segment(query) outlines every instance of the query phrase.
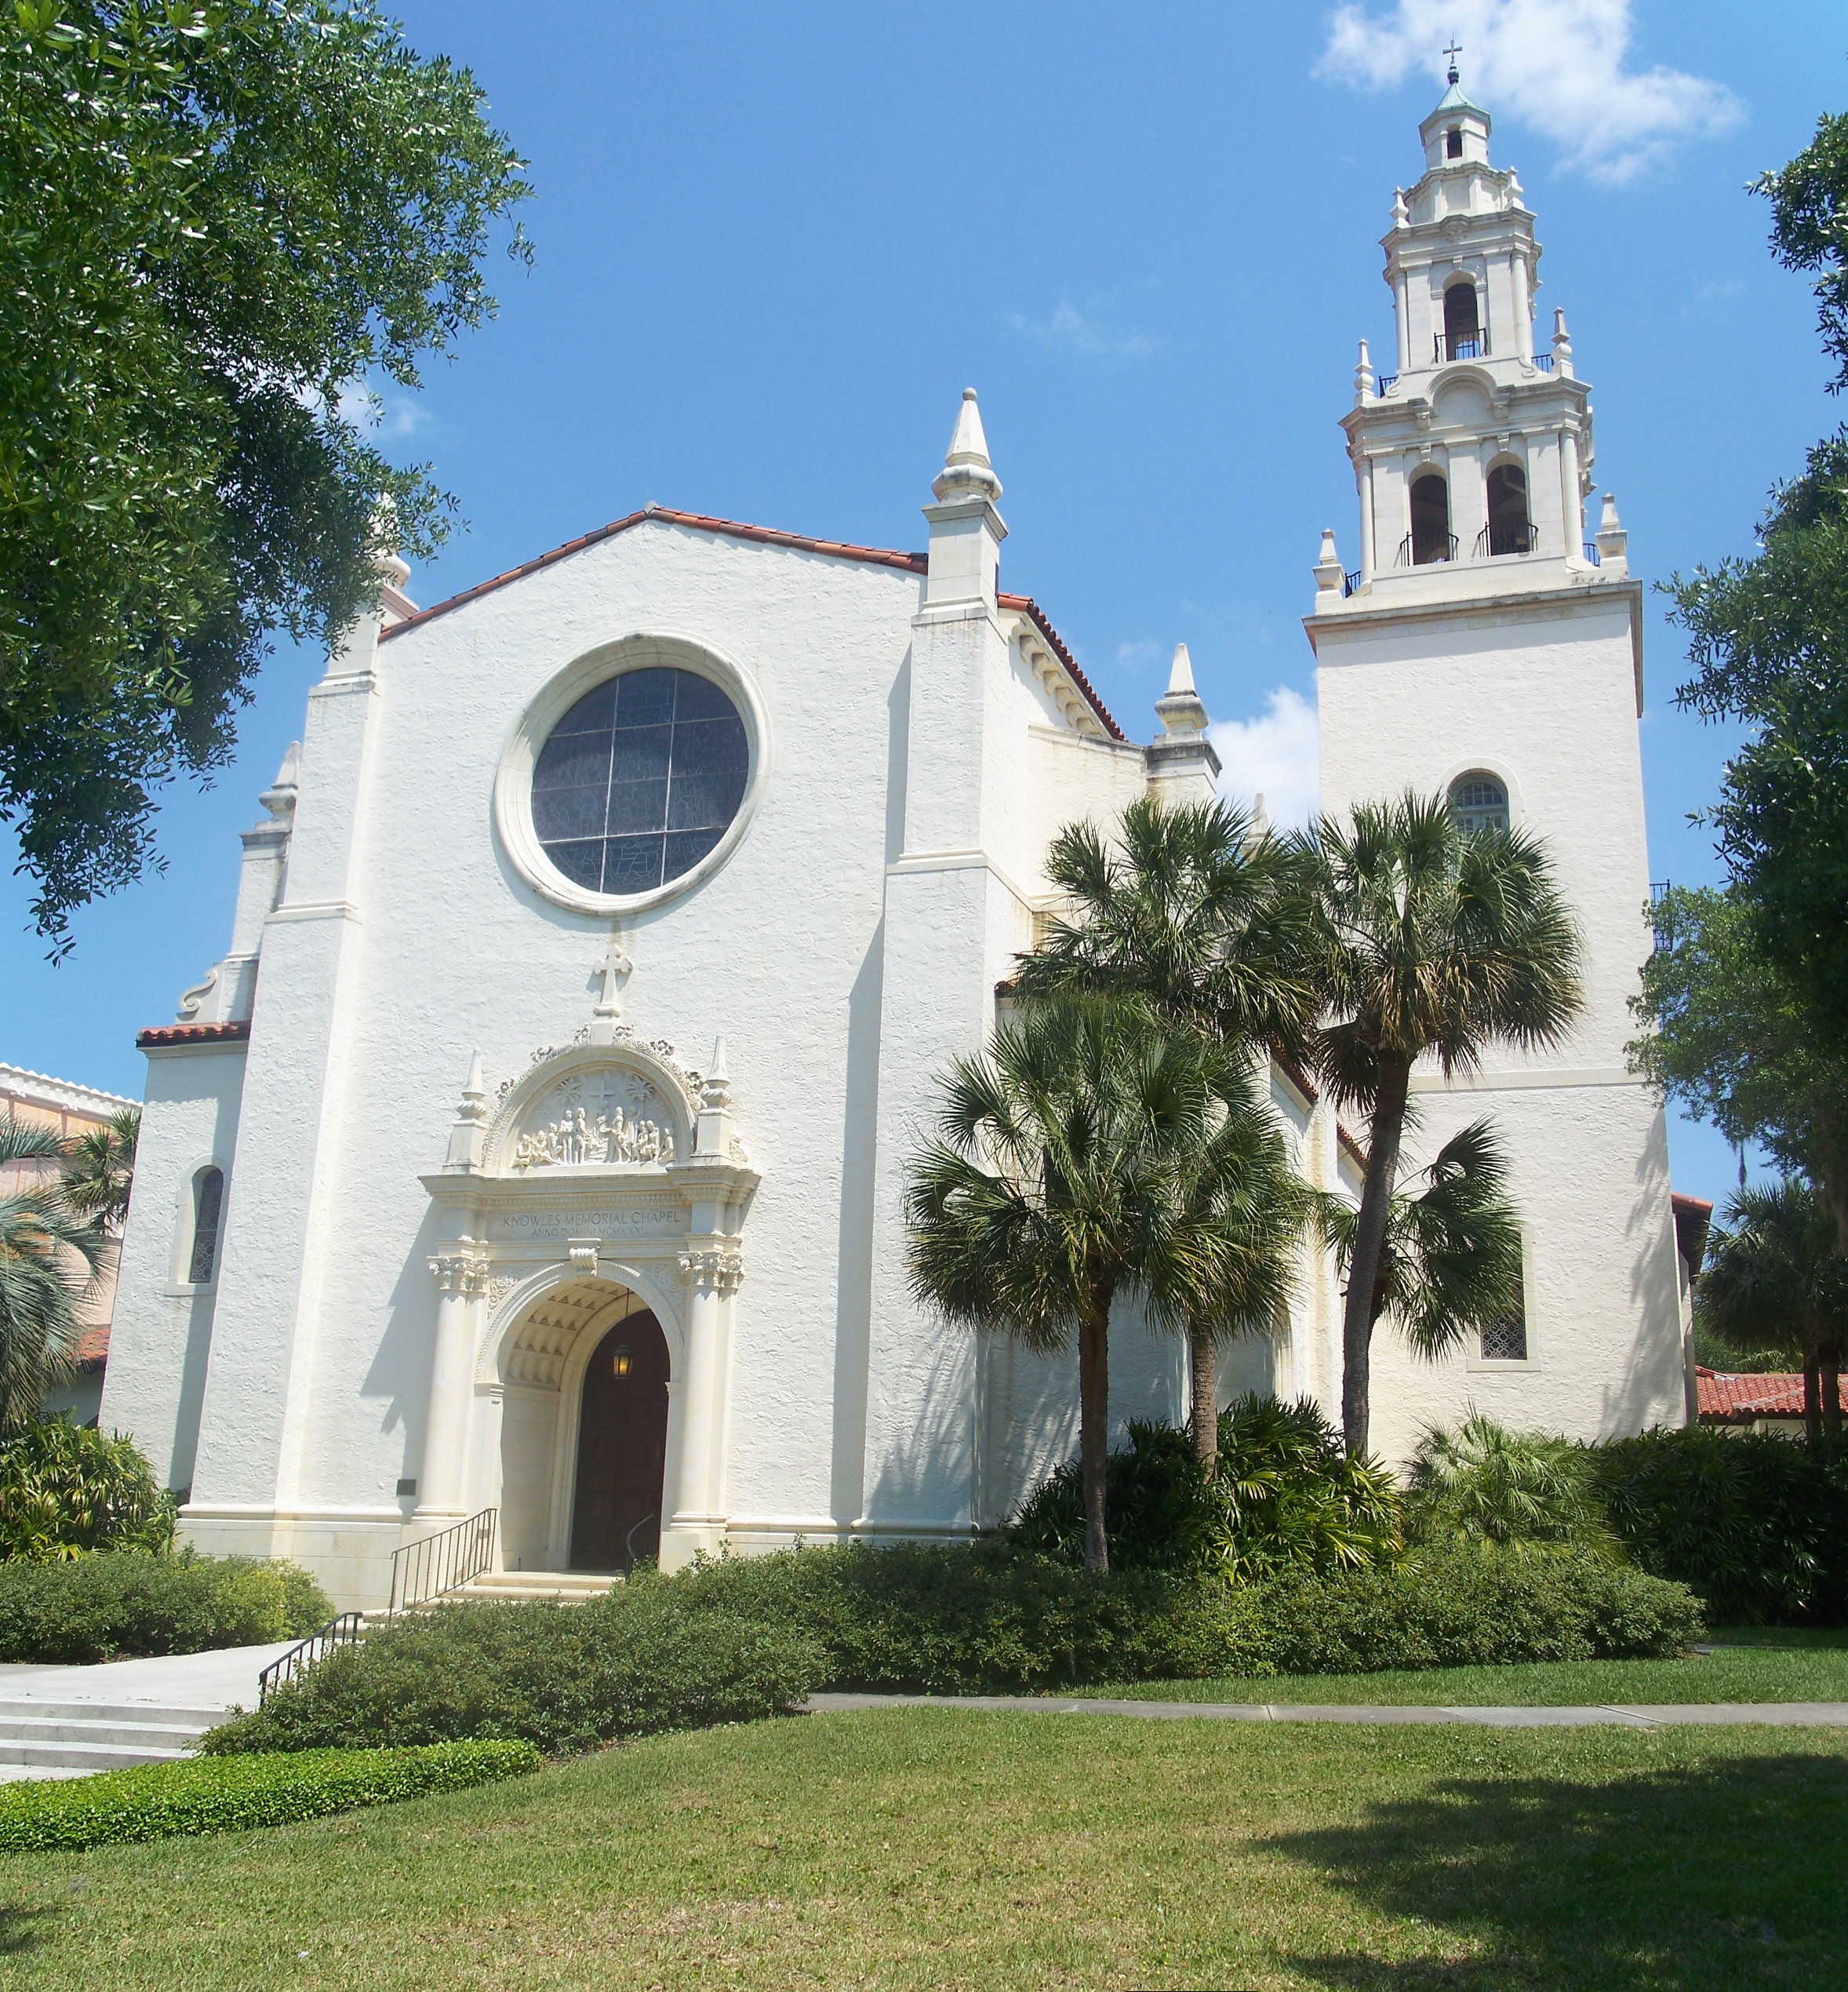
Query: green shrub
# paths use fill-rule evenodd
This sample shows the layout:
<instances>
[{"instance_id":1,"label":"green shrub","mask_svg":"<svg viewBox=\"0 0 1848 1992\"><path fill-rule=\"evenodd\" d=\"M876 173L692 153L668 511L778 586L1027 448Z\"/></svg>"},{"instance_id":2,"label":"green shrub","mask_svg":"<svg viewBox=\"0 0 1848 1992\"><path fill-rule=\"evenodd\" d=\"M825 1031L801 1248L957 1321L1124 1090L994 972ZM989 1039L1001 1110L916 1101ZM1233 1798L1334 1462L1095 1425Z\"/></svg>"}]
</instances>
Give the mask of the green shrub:
<instances>
[{"instance_id":1,"label":"green shrub","mask_svg":"<svg viewBox=\"0 0 1848 1992\"><path fill-rule=\"evenodd\" d=\"M1521 1553L1573 1546L1607 1557L1622 1553L1592 1482L1588 1451L1563 1438L1541 1433L1512 1433L1485 1415L1474 1412L1454 1433L1442 1427L1428 1428L1421 1440L1411 1463L1406 1505L1407 1530L1414 1542Z\"/></svg>"},{"instance_id":2,"label":"green shrub","mask_svg":"<svg viewBox=\"0 0 1848 1992\"><path fill-rule=\"evenodd\" d=\"M816 1643L784 1623L745 1620L722 1610L689 1611L672 1581L636 1581L590 1604L457 1603L399 1619L327 1658L267 1697L260 1709L210 1732L202 1746L209 1753L433 1743L457 1738L520 1738L557 1753L619 1738L759 1717L791 1710L824 1678L822 1658Z\"/></svg>"},{"instance_id":3,"label":"green shrub","mask_svg":"<svg viewBox=\"0 0 1848 1992\"><path fill-rule=\"evenodd\" d=\"M1395 1569L1288 1575L1261 1588L1257 1634L1267 1667L1284 1673L1359 1673L1456 1666L1670 1656L1684 1651L1704 1625L1700 1604L1690 1591L1594 1553L1570 1550L1548 1557L1486 1556L1478 1549L1453 1548L1424 1553Z\"/></svg>"},{"instance_id":4,"label":"green shrub","mask_svg":"<svg viewBox=\"0 0 1848 1992\"><path fill-rule=\"evenodd\" d=\"M1261 1579L1297 1565L1324 1570L1372 1567L1395 1560L1400 1552L1401 1507L1389 1473L1371 1460L1348 1458L1337 1434L1312 1400L1285 1406L1272 1398L1250 1394L1220 1414L1217 1468L1210 1481L1201 1468L1189 1433L1159 1424L1131 1422L1129 1447L1111 1455L1107 1467L1106 1509L1112 1568L1215 1574L1235 1582ZM1075 1565L1083 1561L1082 1473L1075 1461L1057 1469L1025 1502L1008 1534L1020 1547Z\"/></svg>"},{"instance_id":5,"label":"green shrub","mask_svg":"<svg viewBox=\"0 0 1848 1992\"><path fill-rule=\"evenodd\" d=\"M71 1779L0 1786L0 1852L41 1852L269 1826L432 1793L459 1790L535 1769L542 1759L530 1743L505 1741L449 1743L420 1749L311 1752L183 1761Z\"/></svg>"},{"instance_id":6,"label":"green shrub","mask_svg":"<svg viewBox=\"0 0 1848 1992\"><path fill-rule=\"evenodd\" d=\"M1035 1693L1089 1681L1195 1676L1220 1671L1227 1654L1239 1650L1246 1615L1228 1586L1149 1570L1114 1570L1103 1576L995 1540L959 1547L900 1543L888 1547L818 1548L707 1562L662 1582L691 1614L734 1616L798 1628L824 1652L830 1685L868 1692Z\"/></svg>"},{"instance_id":7,"label":"green shrub","mask_svg":"<svg viewBox=\"0 0 1848 1992\"><path fill-rule=\"evenodd\" d=\"M1684 1588L1581 1552L1524 1559L1446 1551L1372 1571L1313 1571L1246 1585L1148 1570L1094 1574L991 1540L972 1546L817 1548L705 1561L673 1577L641 1577L592 1605L456 1604L401 1619L329 1657L249 1713L211 1732L201 1747L210 1753L428 1743L453 1737L521 1736L558 1753L623 1736L778 1713L821 1685L872 1692L1033 1693L1109 1681L1671 1654L1682 1650L1701 1625L1699 1604Z\"/></svg>"},{"instance_id":8,"label":"green shrub","mask_svg":"<svg viewBox=\"0 0 1848 1992\"><path fill-rule=\"evenodd\" d=\"M331 1604L307 1573L285 1563L242 1558L208 1558L186 1551L169 1557L107 1551L50 1564L0 1563L0 1661L85 1663L128 1655L167 1655L269 1642L307 1633L331 1615Z\"/></svg>"},{"instance_id":9,"label":"green shrub","mask_svg":"<svg viewBox=\"0 0 1848 1992\"><path fill-rule=\"evenodd\" d=\"M129 1439L75 1426L62 1416L33 1419L9 1430L0 1443L0 1558L49 1562L105 1548L162 1552L172 1548L176 1512L173 1498L156 1488L148 1462Z\"/></svg>"},{"instance_id":10,"label":"green shrub","mask_svg":"<svg viewBox=\"0 0 1848 1992\"><path fill-rule=\"evenodd\" d=\"M1586 1448L1590 1477L1617 1534L1643 1569L1684 1582L1704 1598L1715 1622L1839 1625L1848 1622L1848 1443L1837 1439L1813 1447L1802 1440L1694 1428L1659 1430Z\"/></svg>"}]
</instances>

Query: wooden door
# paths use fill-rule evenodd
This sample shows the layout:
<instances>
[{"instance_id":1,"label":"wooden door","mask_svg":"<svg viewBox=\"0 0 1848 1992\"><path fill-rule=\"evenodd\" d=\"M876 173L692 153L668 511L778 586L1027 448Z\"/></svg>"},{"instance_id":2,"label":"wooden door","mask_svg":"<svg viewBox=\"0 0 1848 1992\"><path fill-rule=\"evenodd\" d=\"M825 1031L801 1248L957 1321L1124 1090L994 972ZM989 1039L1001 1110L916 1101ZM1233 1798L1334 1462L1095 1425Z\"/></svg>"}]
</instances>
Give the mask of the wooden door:
<instances>
[{"instance_id":1,"label":"wooden door","mask_svg":"<svg viewBox=\"0 0 1848 1992\"><path fill-rule=\"evenodd\" d=\"M669 1357L664 1336L651 1312L635 1313L602 1338L587 1369L583 1389L572 1534L571 1565L574 1569L627 1571L637 1560L657 1554L661 1523L668 1400Z\"/></svg>"}]
</instances>

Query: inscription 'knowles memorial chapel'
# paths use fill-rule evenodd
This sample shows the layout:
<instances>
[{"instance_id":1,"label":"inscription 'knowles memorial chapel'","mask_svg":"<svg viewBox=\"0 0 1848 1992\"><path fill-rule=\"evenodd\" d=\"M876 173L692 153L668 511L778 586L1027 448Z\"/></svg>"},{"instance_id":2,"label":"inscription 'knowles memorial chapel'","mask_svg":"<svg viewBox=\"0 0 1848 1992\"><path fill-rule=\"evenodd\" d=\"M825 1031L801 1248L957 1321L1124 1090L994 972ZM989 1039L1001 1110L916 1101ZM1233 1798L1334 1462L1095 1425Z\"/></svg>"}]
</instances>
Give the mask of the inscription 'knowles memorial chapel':
<instances>
[{"instance_id":1,"label":"inscription 'knowles memorial chapel'","mask_svg":"<svg viewBox=\"0 0 1848 1992\"><path fill-rule=\"evenodd\" d=\"M1001 1522L1076 1443L1075 1364L952 1331L914 1299L907 1280L903 1190L949 1060L979 1050L1053 894L1044 865L1062 825L1116 823L1131 800L1210 799L1220 771L1184 647L1145 743L1107 711L1037 601L998 588L1002 487L971 390L925 506L926 550L884 551L650 507L430 609L414 606L393 563L377 617L335 650L244 848L231 947L167 1023L146 1030L147 1100L100 1422L131 1433L182 1499L182 1535L205 1550L296 1557L347 1608L383 1604L396 1550L491 1509L506 1571L620 1570L637 1558L847 1539L957 1539ZM1525 1305L1476 1344L1429 1364L1384 1337L1374 1349L1373 1443L1402 1459L1423 1423L1477 1406L1508 1424L1590 1436L1683 1421L1690 1378L1662 1113L1624 1062L1649 888L1640 762L1642 599L1610 494L1592 521L1593 413L1561 311L1535 341L1540 246L1515 173L1490 161L1491 118L1455 86L1421 125L1422 175L1389 206L1390 370L1362 348L1341 424L1358 501L1353 569L1325 532L1305 628L1317 661L1323 810L1417 787L1475 822L1518 822L1544 838L1586 939L1588 1006L1570 1043L1460 1080L1417 1072L1413 1164L1486 1114L1508 1147L1525 1236ZM1219 1385L1339 1402L1341 1291L1333 1260L1306 1241L1286 1325L1225 1353ZM1113 1415L1177 1420L1188 1410L1184 1352L1122 1308L1111 1336ZM1351 1198L1356 1156L1329 1102L1279 1065L1269 1097L1302 1176Z\"/></svg>"}]
</instances>

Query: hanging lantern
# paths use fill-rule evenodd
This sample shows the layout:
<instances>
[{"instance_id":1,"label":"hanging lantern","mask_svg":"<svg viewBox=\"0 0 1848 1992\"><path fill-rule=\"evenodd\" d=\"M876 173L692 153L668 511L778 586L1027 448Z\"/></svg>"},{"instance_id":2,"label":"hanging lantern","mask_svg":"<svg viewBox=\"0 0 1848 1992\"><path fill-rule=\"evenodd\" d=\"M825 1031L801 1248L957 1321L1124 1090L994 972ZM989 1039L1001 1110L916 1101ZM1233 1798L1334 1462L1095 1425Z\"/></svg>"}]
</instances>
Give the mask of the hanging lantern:
<instances>
[{"instance_id":1,"label":"hanging lantern","mask_svg":"<svg viewBox=\"0 0 1848 1992\"><path fill-rule=\"evenodd\" d=\"M634 1360L631 1350L626 1343L617 1346L613 1358L613 1374L618 1382L626 1381L631 1374Z\"/></svg>"}]
</instances>

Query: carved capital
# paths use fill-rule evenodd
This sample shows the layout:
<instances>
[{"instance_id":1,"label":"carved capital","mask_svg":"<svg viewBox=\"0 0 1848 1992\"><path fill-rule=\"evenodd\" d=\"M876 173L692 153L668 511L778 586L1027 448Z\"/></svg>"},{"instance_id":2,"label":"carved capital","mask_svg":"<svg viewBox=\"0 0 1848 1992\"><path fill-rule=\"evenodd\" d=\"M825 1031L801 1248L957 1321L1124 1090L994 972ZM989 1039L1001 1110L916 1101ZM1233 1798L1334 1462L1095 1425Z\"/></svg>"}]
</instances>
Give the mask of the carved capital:
<instances>
[{"instance_id":1,"label":"carved capital","mask_svg":"<svg viewBox=\"0 0 1848 1992\"><path fill-rule=\"evenodd\" d=\"M464 1251L433 1255L428 1261L430 1270L437 1280L441 1293L467 1296L485 1291L488 1262L478 1254Z\"/></svg>"},{"instance_id":2,"label":"carved capital","mask_svg":"<svg viewBox=\"0 0 1848 1992\"><path fill-rule=\"evenodd\" d=\"M682 1255L678 1262L694 1292L710 1291L726 1295L736 1291L744 1276L743 1254L734 1247L700 1251Z\"/></svg>"},{"instance_id":3,"label":"carved capital","mask_svg":"<svg viewBox=\"0 0 1848 1992\"><path fill-rule=\"evenodd\" d=\"M568 1254L570 1264L574 1272L594 1276L598 1273L601 1240L595 1237L575 1237L567 1240Z\"/></svg>"}]
</instances>

